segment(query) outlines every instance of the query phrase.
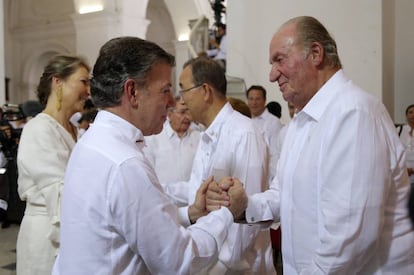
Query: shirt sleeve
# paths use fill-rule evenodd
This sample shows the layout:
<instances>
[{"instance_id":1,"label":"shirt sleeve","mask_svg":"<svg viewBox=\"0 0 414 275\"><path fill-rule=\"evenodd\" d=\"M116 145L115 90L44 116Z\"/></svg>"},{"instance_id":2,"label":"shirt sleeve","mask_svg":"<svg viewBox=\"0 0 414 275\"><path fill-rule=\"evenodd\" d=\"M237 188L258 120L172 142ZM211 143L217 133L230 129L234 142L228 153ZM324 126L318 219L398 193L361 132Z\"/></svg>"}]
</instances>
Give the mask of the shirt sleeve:
<instances>
[{"instance_id":1,"label":"shirt sleeve","mask_svg":"<svg viewBox=\"0 0 414 275\"><path fill-rule=\"evenodd\" d=\"M276 178L275 176L270 185L270 188L264 192L254 194L248 197L248 206L245 213L247 223L256 223L265 222L273 220L275 222L279 221L280 217L280 195L277 176Z\"/></svg>"}]
</instances>

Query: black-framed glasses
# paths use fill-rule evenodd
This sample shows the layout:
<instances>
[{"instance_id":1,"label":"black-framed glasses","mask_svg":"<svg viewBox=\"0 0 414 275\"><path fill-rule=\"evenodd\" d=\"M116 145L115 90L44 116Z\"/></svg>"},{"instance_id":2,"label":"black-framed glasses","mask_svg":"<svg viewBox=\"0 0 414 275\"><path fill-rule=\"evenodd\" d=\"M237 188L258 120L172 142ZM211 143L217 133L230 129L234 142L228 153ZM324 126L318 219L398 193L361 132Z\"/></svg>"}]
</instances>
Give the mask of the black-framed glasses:
<instances>
[{"instance_id":1,"label":"black-framed glasses","mask_svg":"<svg viewBox=\"0 0 414 275\"><path fill-rule=\"evenodd\" d=\"M190 91L197 88L201 87L203 84L199 84L197 85L196 85L187 89L180 90L178 91L181 96L186 92Z\"/></svg>"}]
</instances>

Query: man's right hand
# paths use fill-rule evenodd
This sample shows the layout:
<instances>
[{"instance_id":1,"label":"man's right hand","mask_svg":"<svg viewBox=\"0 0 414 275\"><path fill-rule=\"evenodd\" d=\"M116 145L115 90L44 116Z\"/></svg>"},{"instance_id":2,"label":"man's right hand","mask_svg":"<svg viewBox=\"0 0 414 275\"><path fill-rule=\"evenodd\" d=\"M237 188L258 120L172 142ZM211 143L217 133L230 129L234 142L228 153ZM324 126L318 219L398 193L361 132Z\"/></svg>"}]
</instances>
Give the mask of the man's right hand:
<instances>
[{"instance_id":1,"label":"man's right hand","mask_svg":"<svg viewBox=\"0 0 414 275\"><path fill-rule=\"evenodd\" d=\"M214 182L209 185L206 196L206 207L208 211L218 210L221 206L226 206L231 212L235 220L241 219L247 206L247 196L244 190L242 183L236 178L224 177L218 183Z\"/></svg>"},{"instance_id":2,"label":"man's right hand","mask_svg":"<svg viewBox=\"0 0 414 275\"><path fill-rule=\"evenodd\" d=\"M227 192L230 199L230 204L228 207L231 212L232 212L234 220L244 220L244 214L248 204L248 198L243 187L243 185L238 179L234 178L233 181L233 185L229 188Z\"/></svg>"}]
</instances>

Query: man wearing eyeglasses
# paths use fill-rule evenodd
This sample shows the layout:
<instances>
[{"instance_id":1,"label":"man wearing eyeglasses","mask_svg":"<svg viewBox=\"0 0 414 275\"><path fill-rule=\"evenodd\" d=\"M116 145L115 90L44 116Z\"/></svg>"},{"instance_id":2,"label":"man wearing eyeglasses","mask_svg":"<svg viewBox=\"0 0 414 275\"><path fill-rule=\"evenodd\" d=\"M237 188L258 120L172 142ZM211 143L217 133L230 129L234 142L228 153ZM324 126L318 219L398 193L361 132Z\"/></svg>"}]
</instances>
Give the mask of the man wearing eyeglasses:
<instances>
[{"instance_id":1,"label":"man wearing eyeglasses","mask_svg":"<svg viewBox=\"0 0 414 275\"><path fill-rule=\"evenodd\" d=\"M256 129L251 120L233 109L226 99L226 80L224 70L220 65L213 60L205 58L197 58L187 62L179 78L180 92L182 98L189 110L193 120L206 126L206 130L202 134L194 161L190 180L186 184L180 183L169 184L164 187L167 194L175 200L183 201L190 205L194 202L197 190L205 179L213 175L216 182L225 177L238 177L243 184L248 194L252 194L268 188L268 154L266 145L263 135ZM219 253L218 261L201 274L275 274L272 258L269 231L262 231L256 226L249 226L233 223L228 229L228 236ZM186 207L182 207L179 212L181 223L189 225L193 223L188 218Z\"/></svg>"},{"instance_id":2,"label":"man wearing eyeglasses","mask_svg":"<svg viewBox=\"0 0 414 275\"><path fill-rule=\"evenodd\" d=\"M174 107L170 107L168 111L168 119L164 124L162 132L156 135L145 137L145 146L144 151L147 157L152 164L161 183L169 184L169 182L188 181L190 176L194 158L198 145L200 137L200 131L194 129L190 127L192 120L188 108L184 103L179 96L175 98L176 102Z\"/></svg>"}]
</instances>

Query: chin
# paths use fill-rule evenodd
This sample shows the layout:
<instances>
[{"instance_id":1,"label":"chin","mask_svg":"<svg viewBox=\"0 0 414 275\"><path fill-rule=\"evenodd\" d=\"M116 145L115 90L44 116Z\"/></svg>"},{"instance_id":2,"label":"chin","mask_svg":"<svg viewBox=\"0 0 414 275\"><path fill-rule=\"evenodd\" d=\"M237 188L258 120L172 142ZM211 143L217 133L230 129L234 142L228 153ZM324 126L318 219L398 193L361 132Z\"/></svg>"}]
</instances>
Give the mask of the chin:
<instances>
[{"instance_id":1,"label":"chin","mask_svg":"<svg viewBox=\"0 0 414 275\"><path fill-rule=\"evenodd\" d=\"M156 130L153 131L152 135L155 135L161 133L161 132L163 128L163 126L161 126L161 127L156 129Z\"/></svg>"}]
</instances>

